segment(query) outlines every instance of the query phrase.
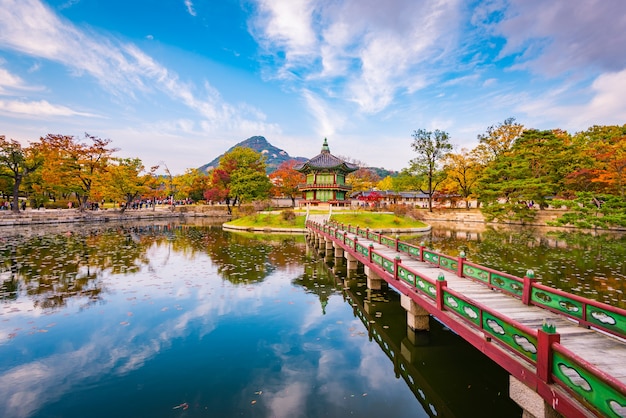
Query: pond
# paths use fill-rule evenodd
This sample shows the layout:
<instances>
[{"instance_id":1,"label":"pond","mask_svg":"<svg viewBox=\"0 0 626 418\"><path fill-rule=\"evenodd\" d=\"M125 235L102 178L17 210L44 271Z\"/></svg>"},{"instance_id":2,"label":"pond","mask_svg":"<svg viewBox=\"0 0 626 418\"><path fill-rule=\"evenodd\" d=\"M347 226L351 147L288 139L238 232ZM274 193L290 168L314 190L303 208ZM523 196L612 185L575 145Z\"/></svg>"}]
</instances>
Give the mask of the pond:
<instances>
[{"instance_id":1,"label":"pond","mask_svg":"<svg viewBox=\"0 0 626 418\"><path fill-rule=\"evenodd\" d=\"M361 274L349 278L341 260L323 259L308 247L303 237L230 233L213 226L172 223L146 224L139 223L4 230L0 245L0 417L233 417L283 417L350 416L368 417L487 416L521 416L521 410L508 397L508 375L482 354L432 319L430 333L417 333L407 330L406 315L394 290L367 291ZM458 248L463 241L473 257L479 253L470 239L452 243L451 232L438 228L425 238L437 246ZM622 297L615 285L607 297Z\"/></svg>"}]
</instances>

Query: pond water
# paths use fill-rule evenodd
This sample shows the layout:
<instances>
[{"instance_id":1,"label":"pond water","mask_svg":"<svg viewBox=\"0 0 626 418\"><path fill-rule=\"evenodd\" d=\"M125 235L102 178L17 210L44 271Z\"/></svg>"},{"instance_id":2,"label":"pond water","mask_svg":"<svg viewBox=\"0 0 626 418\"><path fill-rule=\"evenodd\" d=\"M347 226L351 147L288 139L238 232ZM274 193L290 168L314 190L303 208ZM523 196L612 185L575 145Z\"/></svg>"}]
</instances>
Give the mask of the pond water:
<instances>
[{"instance_id":1,"label":"pond water","mask_svg":"<svg viewBox=\"0 0 626 418\"><path fill-rule=\"evenodd\" d=\"M430 333L415 333L407 330L405 313L394 290L368 291L360 274L348 278L343 262L324 259L307 247L303 235L284 236L231 233L214 226L163 223L122 225L68 226L4 231L0 242L0 411L1 417L334 417L521 416L521 410L508 397L508 375L479 352L432 319ZM423 238L444 249L466 245L471 258L479 253L471 240L452 241L453 233L440 228ZM607 297L622 297L616 285Z\"/></svg>"}]
</instances>

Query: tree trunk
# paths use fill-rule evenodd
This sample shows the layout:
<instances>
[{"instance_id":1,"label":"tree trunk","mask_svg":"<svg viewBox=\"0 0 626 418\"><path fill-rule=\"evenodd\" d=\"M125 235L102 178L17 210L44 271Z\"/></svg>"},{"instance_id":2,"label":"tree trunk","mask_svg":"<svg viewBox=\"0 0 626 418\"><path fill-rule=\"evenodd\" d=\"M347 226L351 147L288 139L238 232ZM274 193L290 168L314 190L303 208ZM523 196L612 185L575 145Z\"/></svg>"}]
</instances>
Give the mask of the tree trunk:
<instances>
[{"instance_id":1,"label":"tree trunk","mask_svg":"<svg viewBox=\"0 0 626 418\"><path fill-rule=\"evenodd\" d=\"M15 213L19 213L20 208L19 207L19 188L22 180L22 176L20 175L16 175L13 187L12 203L13 203L12 207L12 211Z\"/></svg>"}]
</instances>

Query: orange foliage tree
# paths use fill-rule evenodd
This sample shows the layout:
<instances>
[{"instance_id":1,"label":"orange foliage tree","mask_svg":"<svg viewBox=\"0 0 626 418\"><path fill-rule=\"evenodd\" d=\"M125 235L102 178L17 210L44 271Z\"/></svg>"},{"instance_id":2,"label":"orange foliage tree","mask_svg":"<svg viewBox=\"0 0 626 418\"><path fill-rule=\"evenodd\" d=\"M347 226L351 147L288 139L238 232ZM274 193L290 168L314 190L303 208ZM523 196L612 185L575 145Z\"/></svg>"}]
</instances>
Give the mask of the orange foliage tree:
<instances>
[{"instance_id":1,"label":"orange foliage tree","mask_svg":"<svg viewBox=\"0 0 626 418\"><path fill-rule=\"evenodd\" d=\"M292 206L295 206L295 199L300 193L298 185L306 182L306 178L304 174L295 170L294 166L298 164L298 160L289 160L280 164L276 171L275 171L269 175L272 186L271 192L274 197L289 197L292 201Z\"/></svg>"}]
</instances>

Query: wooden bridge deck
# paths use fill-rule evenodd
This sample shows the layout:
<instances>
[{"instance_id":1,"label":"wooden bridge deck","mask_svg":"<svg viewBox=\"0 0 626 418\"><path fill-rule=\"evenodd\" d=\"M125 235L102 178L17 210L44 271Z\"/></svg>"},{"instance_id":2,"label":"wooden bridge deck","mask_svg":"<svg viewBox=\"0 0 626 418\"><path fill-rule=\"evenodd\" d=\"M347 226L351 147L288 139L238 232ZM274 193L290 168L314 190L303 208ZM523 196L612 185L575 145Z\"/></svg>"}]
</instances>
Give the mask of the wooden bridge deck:
<instances>
[{"instance_id":1,"label":"wooden bridge deck","mask_svg":"<svg viewBox=\"0 0 626 418\"><path fill-rule=\"evenodd\" d=\"M415 291L415 287L396 277L370 260L363 254L346 245L345 238L363 247L390 260L399 260L399 264L436 284L442 274L446 284L446 288L462 295L474 304L533 330L541 330L543 324L547 322L555 325L560 338L560 345L581 359L583 367L594 366L601 379L617 382L617 393L612 395L611 416L626 417L626 395L623 389L626 385L626 339L592 328L583 327L573 320L565 316L540 307L525 303L521 300L477 280L460 276L428 261L424 261L352 232L341 231L345 236L343 243L336 233L326 235L370 268L375 270L379 276L405 295L411 295L413 300L419 299L419 304L460 335L497 362L511 373L534 389L548 401L552 403L571 399L571 405L578 405L566 410L573 416L591 416L599 411L589 410L578 401L559 386L550 385L550 379L542 383L537 377L539 364L537 359L537 367L518 353L504 349L504 345L495 348L500 342L478 327L468 324L467 318L463 318L451 309L439 309L434 299ZM588 414L581 414L581 410L593 411ZM573 377L574 384L577 384L577 377Z\"/></svg>"}]
</instances>

